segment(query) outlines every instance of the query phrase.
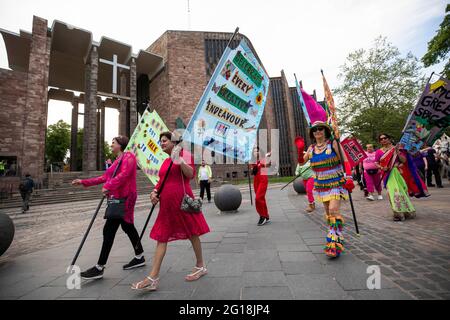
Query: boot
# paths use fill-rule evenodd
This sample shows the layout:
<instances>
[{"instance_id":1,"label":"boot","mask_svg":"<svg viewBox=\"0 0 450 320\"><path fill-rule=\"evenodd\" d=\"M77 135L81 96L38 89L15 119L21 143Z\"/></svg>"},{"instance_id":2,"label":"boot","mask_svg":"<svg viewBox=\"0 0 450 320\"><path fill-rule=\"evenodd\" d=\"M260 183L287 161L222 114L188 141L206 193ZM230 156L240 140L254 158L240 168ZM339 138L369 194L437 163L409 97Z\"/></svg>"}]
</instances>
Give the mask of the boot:
<instances>
[{"instance_id":1,"label":"boot","mask_svg":"<svg viewBox=\"0 0 450 320\"><path fill-rule=\"evenodd\" d=\"M313 212L315 209L315 203L309 203L308 207L304 210L308 213L309 213Z\"/></svg>"}]
</instances>

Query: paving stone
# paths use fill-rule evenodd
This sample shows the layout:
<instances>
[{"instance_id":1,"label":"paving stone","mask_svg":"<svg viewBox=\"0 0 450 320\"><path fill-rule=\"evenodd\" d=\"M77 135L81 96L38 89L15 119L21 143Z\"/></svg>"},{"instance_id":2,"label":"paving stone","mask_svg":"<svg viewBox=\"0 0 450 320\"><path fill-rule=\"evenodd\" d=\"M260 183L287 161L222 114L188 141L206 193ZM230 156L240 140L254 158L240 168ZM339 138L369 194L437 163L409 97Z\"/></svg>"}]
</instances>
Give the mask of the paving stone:
<instances>
[{"instance_id":1,"label":"paving stone","mask_svg":"<svg viewBox=\"0 0 450 320\"><path fill-rule=\"evenodd\" d=\"M297 262L312 261L316 261L315 255L310 252L294 252L282 251L280 252L279 253L280 261L283 262Z\"/></svg>"},{"instance_id":2,"label":"paving stone","mask_svg":"<svg viewBox=\"0 0 450 320\"><path fill-rule=\"evenodd\" d=\"M280 259L277 250L269 250L265 249L263 250L247 250L245 262L244 271L282 271Z\"/></svg>"},{"instance_id":3,"label":"paving stone","mask_svg":"<svg viewBox=\"0 0 450 320\"><path fill-rule=\"evenodd\" d=\"M241 298L243 300L292 300L293 296L289 287L287 286L272 286L270 287L245 287L242 289Z\"/></svg>"},{"instance_id":4,"label":"paving stone","mask_svg":"<svg viewBox=\"0 0 450 320\"><path fill-rule=\"evenodd\" d=\"M225 277L221 278L205 277L202 285L197 287L192 294L191 299L196 300L236 300L240 299L241 288L242 284L242 277Z\"/></svg>"},{"instance_id":5,"label":"paving stone","mask_svg":"<svg viewBox=\"0 0 450 320\"><path fill-rule=\"evenodd\" d=\"M378 289L371 290L365 289L367 290L356 290L346 291L348 295L352 296L355 300L410 300L413 298L404 292L397 288L392 288L388 289L382 289L376 290Z\"/></svg>"},{"instance_id":6,"label":"paving stone","mask_svg":"<svg viewBox=\"0 0 450 320\"><path fill-rule=\"evenodd\" d=\"M40 287L35 290L21 297L20 300L53 300L58 298L68 291L69 290L65 287Z\"/></svg>"},{"instance_id":7,"label":"paving stone","mask_svg":"<svg viewBox=\"0 0 450 320\"><path fill-rule=\"evenodd\" d=\"M318 299L333 300L335 299L344 300L352 299L339 285L331 276L324 274L310 274L308 275L287 275L288 282L289 286L293 293L295 299L314 300Z\"/></svg>"},{"instance_id":8,"label":"paving stone","mask_svg":"<svg viewBox=\"0 0 450 320\"><path fill-rule=\"evenodd\" d=\"M320 274L325 273L325 272L322 265L317 261L303 261L301 262L282 262L282 268L283 272L287 275L304 274Z\"/></svg>"},{"instance_id":9,"label":"paving stone","mask_svg":"<svg viewBox=\"0 0 450 320\"><path fill-rule=\"evenodd\" d=\"M244 272L242 276L243 285L246 287L262 287L266 286L270 287L275 286L286 286L286 279L285 274L281 271L252 271L250 272Z\"/></svg>"}]
</instances>

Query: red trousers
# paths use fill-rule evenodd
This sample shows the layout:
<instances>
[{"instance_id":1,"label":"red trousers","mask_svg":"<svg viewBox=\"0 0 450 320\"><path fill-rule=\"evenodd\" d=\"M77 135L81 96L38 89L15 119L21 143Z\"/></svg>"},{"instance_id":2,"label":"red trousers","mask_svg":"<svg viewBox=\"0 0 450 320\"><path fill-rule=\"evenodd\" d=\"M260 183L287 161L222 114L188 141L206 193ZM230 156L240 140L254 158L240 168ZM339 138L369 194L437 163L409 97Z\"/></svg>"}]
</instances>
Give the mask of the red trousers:
<instances>
[{"instance_id":1,"label":"red trousers","mask_svg":"<svg viewBox=\"0 0 450 320\"><path fill-rule=\"evenodd\" d=\"M256 210L261 217L269 218L268 210L265 197L268 185L268 183L267 179L261 179L258 175L254 178L255 200Z\"/></svg>"}]
</instances>

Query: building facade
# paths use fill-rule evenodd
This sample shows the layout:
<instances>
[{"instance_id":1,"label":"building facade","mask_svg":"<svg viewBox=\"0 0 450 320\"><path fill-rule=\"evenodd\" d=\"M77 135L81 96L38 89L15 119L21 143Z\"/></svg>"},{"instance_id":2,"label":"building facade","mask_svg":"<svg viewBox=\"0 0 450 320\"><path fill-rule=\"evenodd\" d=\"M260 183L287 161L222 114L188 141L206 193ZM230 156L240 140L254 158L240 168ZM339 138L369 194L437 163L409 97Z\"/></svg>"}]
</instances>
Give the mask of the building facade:
<instances>
[{"instance_id":1,"label":"building facade","mask_svg":"<svg viewBox=\"0 0 450 320\"><path fill-rule=\"evenodd\" d=\"M105 122L105 108L116 108L119 112L119 134L131 135L139 117L148 105L157 111L171 130L187 125L208 82L232 34L217 32L166 31L145 50L133 53L131 46L103 36L99 42L93 41L91 32L55 20L50 28L45 18L33 17L33 32L22 31L18 34L0 29L7 51L10 70L0 68L0 107L2 111L0 122L0 158L15 162L15 174L9 175L17 177L27 172L39 181L45 179L45 143L48 103L50 99L72 102L71 170L76 171L76 162L81 158L84 172L101 170L104 162L103 149ZM294 88L290 88L282 70L281 75L270 79L270 88L260 129L278 129L280 134L279 149L279 175L294 175L297 158L294 140L297 135L307 137L305 121ZM247 177L248 169L247 164L238 164L228 158L226 164L212 152L211 157L215 177L227 180ZM77 128L79 115L84 117L83 155L77 155ZM258 55L250 40L242 34L238 34L230 46L235 48L241 39L245 39L258 59ZM270 134L266 138L269 152L271 147ZM80 105L84 105L84 110L80 113Z\"/></svg>"}]
</instances>

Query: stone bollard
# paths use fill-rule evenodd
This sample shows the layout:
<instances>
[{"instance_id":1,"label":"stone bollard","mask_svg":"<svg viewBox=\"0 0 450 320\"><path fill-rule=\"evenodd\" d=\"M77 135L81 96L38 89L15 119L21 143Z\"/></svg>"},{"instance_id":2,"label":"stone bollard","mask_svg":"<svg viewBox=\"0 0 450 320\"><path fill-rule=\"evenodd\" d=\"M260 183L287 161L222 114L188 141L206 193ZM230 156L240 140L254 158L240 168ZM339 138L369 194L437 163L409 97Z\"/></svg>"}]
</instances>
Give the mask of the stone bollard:
<instances>
[{"instance_id":1,"label":"stone bollard","mask_svg":"<svg viewBox=\"0 0 450 320\"><path fill-rule=\"evenodd\" d=\"M2 213L0 213L0 257L7 250L12 242L14 237L15 229L13 222L10 217L6 214Z\"/></svg>"},{"instance_id":2,"label":"stone bollard","mask_svg":"<svg viewBox=\"0 0 450 320\"><path fill-rule=\"evenodd\" d=\"M242 195L240 191L236 186L229 184L225 184L220 187L214 194L214 202L217 208L222 212L236 212L240 206L242 201Z\"/></svg>"},{"instance_id":3,"label":"stone bollard","mask_svg":"<svg viewBox=\"0 0 450 320\"><path fill-rule=\"evenodd\" d=\"M294 181L293 186L294 190L299 194L306 194L306 190L302 179L298 178Z\"/></svg>"}]
</instances>

